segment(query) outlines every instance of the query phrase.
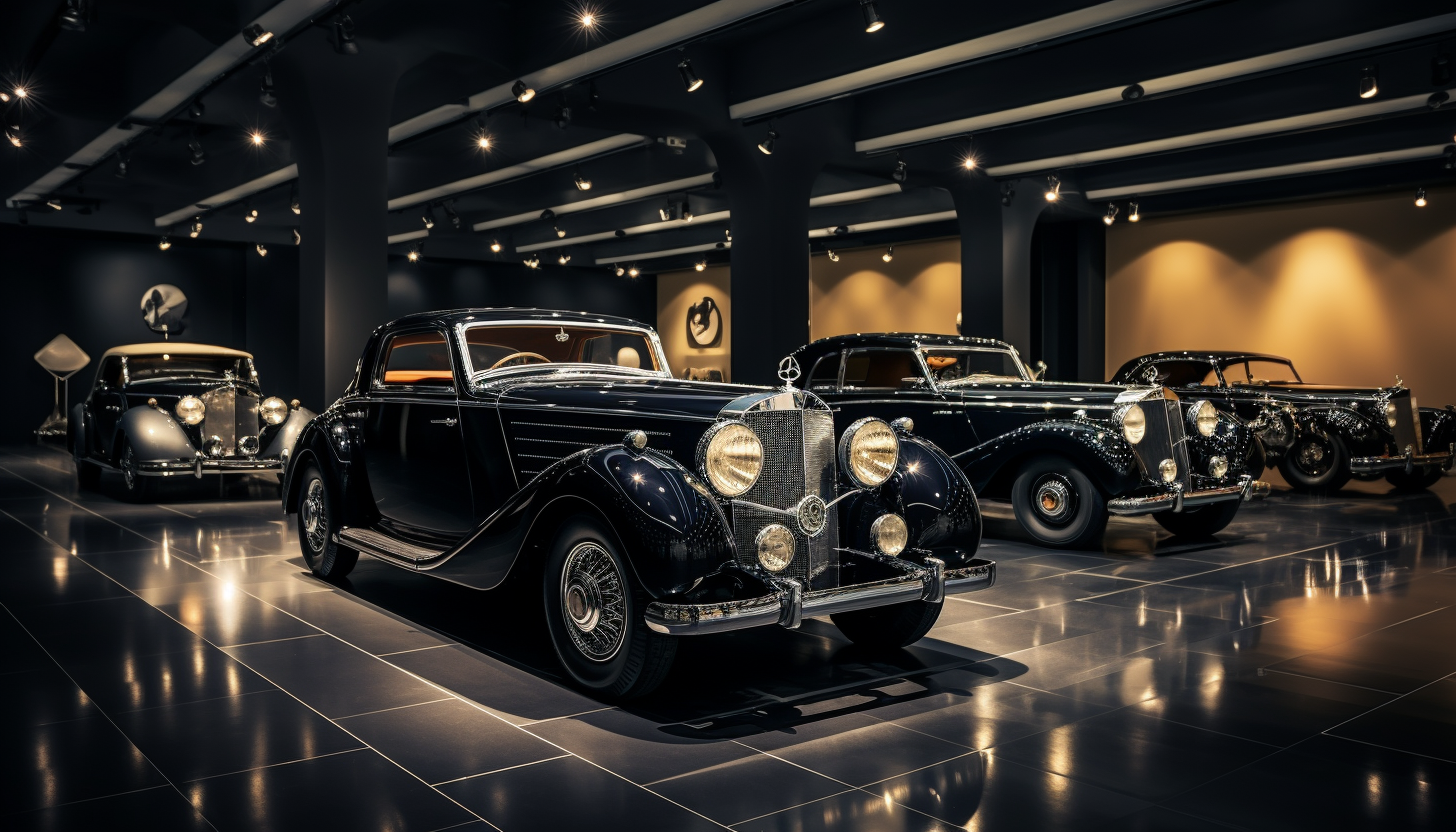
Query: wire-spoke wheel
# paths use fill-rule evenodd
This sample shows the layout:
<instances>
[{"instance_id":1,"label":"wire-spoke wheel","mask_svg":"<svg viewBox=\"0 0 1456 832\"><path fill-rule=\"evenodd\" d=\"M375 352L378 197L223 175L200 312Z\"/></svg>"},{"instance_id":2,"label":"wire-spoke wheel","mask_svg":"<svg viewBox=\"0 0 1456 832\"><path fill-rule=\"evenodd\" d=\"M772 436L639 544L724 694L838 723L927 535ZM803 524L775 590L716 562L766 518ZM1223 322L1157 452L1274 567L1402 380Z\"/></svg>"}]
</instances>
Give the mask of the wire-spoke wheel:
<instances>
[{"instance_id":1,"label":"wire-spoke wheel","mask_svg":"<svg viewBox=\"0 0 1456 832\"><path fill-rule=\"evenodd\" d=\"M302 471L297 523L301 550L308 565L314 574L323 579L333 581L347 576L357 563L358 552L337 542L338 523L334 497L321 471L312 462Z\"/></svg>"},{"instance_id":2,"label":"wire-spoke wheel","mask_svg":"<svg viewBox=\"0 0 1456 832\"><path fill-rule=\"evenodd\" d=\"M637 583L621 554L620 544L605 523L593 515L582 514L566 518L548 552L543 577L543 599L549 633L562 665L576 684L606 698L623 699L641 696L658 686L667 675L675 655L677 639L649 630L642 615L650 599Z\"/></svg>"}]
</instances>

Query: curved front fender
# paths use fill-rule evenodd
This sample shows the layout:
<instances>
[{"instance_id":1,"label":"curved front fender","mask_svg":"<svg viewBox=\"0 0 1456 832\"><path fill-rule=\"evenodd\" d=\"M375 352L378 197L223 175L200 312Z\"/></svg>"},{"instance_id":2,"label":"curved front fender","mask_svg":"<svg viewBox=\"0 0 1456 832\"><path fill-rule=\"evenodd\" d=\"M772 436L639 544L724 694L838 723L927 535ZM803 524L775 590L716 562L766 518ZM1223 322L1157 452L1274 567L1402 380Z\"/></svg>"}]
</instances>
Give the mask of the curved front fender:
<instances>
[{"instance_id":1,"label":"curved front fender","mask_svg":"<svg viewBox=\"0 0 1456 832\"><path fill-rule=\"evenodd\" d=\"M1427 452L1435 452L1447 450L1456 439L1456 412L1450 409L1427 408L1423 407L1419 410L1422 432L1422 443Z\"/></svg>"},{"instance_id":2,"label":"curved front fender","mask_svg":"<svg viewBox=\"0 0 1456 832\"><path fill-rule=\"evenodd\" d=\"M138 460L174 460L195 458L197 452L184 430L171 415L152 407L134 407L123 413L119 421L118 430L126 439L133 449Z\"/></svg>"},{"instance_id":3,"label":"curved front fender","mask_svg":"<svg viewBox=\"0 0 1456 832\"><path fill-rule=\"evenodd\" d=\"M845 499L840 508L840 545L861 551L876 551L870 532L871 525L880 515L891 512L899 514L906 520L909 533L908 549L959 550L957 556L968 560L979 547L982 530L982 518L973 488L963 471L935 444L913 435L901 434L896 472L879 488L860 492ZM961 564L948 564L953 569Z\"/></svg>"},{"instance_id":4,"label":"curved front fender","mask_svg":"<svg viewBox=\"0 0 1456 832\"><path fill-rule=\"evenodd\" d=\"M1068 457L1107 494L1120 495L1136 489L1141 481L1140 469L1133 449L1116 430L1108 426L1074 420L1049 420L1021 427L958 455L955 459L979 494L1000 493L1009 488L1011 478L1024 460L1043 454L1055 454Z\"/></svg>"},{"instance_id":5,"label":"curved front fender","mask_svg":"<svg viewBox=\"0 0 1456 832\"><path fill-rule=\"evenodd\" d=\"M267 447L261 452L260 456L269 458L282 457L285 451L290 455L294 453L298 438L311 421L315 418L316 414L305 408L299 407L291 410L289 416L275 432Z\"/></svg>"}]
</instances>

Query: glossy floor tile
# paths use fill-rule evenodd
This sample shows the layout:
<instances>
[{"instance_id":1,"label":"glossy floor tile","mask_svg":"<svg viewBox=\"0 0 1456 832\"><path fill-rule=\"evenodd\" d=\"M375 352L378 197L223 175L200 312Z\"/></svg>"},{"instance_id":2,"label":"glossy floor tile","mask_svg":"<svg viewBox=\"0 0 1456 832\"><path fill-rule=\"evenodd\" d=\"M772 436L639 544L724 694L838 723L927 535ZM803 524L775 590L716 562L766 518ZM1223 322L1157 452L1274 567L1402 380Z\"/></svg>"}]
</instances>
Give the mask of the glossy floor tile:
<instances>
[{"instance_id":1,"label":"glossy floor tile","mask_svg":"<svg viewBox=\"0 0 1456 832\"><path fill-rule=\"evenodd\" d=\"M0 450L0 661L0 817L5 829L493 829L981 830L1456 829L1456 479L1443 479L1429 494L1392 494L1380 484L1358 484L1326 498L1277 493L1243 507L1236 522L1214 540L1174 540L1148 519L1115 519L1101 549L1059 553L1019 537L1006 507L990 502L984 554L1000 563L996 588L949 600L931 634L906 650L879 653L852 646L829 621L684 639L670 679L646 699L605 703L565 684L532 594L479 593L365 559L347 580L330 585L308 574L268 477L206 490L170 487L155 506L122 503L114 483L78 494L67 456L32 448Z\"/></svg>"}]
</instances>

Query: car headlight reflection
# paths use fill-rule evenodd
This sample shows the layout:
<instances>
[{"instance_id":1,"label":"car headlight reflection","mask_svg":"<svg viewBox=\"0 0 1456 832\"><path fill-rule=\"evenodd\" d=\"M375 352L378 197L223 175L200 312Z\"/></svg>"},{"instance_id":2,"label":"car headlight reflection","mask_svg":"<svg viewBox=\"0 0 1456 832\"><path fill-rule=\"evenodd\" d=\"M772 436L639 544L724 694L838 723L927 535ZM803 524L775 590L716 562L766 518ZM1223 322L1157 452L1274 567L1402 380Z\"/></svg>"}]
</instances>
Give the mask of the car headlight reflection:
<instances>
[{"instance_id":1,"label":"car headlight reflection","mask_svg":"<svg viewBox=\"0 0 1456 832\"><path fill-rule=\"evenodd\" d=\"M1384 409L1385 418L1389 427L1393 429L1397 426L1397 406L1392 402L1386 402Z\"/></svg>"},{"instance_id":2,"label":"car headlight reflection","mask_svg":"<svg viewBox=\"0 0 1456 832\"><path fill-rule=\"evenodd\" d=\"M1159 469L1162 480L1167 483L1173 483L1178 477L1178 468L1176 462L1172 459L1163 459L1159 465Z\"/></svg>"},{"instance_id":3,"label":"car headlight reflection","mask_svg":"<svg viewBox=\"0 0 1456 832\"><path fill-rule=\"evenodd\" d=\"M205 406L201 400L194 396L189 395L181 398L175 406L174 411L177 417L187 425L197 425L203 421L205 414Z\"/></svg>"},{"instance_id":4,"label":"car headlight reflection","mask_svg":"<svg viewBox=\"0 0 1456 832\"><path fill-rule=\"evenodd\" d=\"M1128 405L1121 411L1120 418L1121 429L1124 437L1130 444L1135 445L1142 441L1146 432L1146 417L1140 405L1134 403Z\"/></svg>"},{"instance_id":5,"label":"car headlight reflection","mask_svg":"<svg viewBox=\"0 0 1456 832\"><path fill-rule=\"evenodd\" d=\"M261 404L259 410L260 415L266 424L273 426L280 424L288 418L289 406L285 401L277 397L267 397Z\"/></svg>"},{"instance_id":6,"label":"car headlight reflection","mask_svg":"<svg viewBox=\"0 0 1456 832\"><path fill-rule=\"evenodd\" d=\"M876 549L884 555L895 556L903 552L908 543L908 529L905 520L897 514L885 514L876 519L871 526L871 537Z\"/></svg>"},{"instance_id":7,"label":"car headlight reflection","mask_svg":"<svg viewBox=\"0 0 1456 832\"><path fill-rule=\"evenodd\" d=\"M1212 477L1221 479L1228 473L1229 467L1229 462L1225 457L1219 456L1215 456L1210 459L1209 468L1209 473Z\"/></svg>"},{"instance_id":8,"label":"car headlight reflection","mask_svg":"<svg viewBox=\"0 0 1456 832\"><path fill-rule=\"evenodd\" d=\"M1215 434L1218 424L1217 410L1210 401L1204 400L1196 403L1189 412L1198 433L1206 437L1211 437Z\"/></svg>"},{"instance_id":9,"label":"car headlight reflection","mask_svg":"<svg viewBox=\"0 0 1456 832\"><path fill-rule=\"evenodd\" d=\"M763 449L761 441L751 428L740 422L724 422L713 430L702 453L703 474L717 492L727 497L736 497L748 491L757 480L763 465Z\"/></svg>"},{"instance_id":10,"label":"car headlight reflection","mask_svg":"<svg viewBox=\"0 0 1456 832\"><path fill-rule=\"evenodd\" d=\"M899 442L892 427L881 419L865 418L854 423L845 431L839 444L840 463L856 485L866 488L876 487L888 480L895 470L898 460Z\"/></svg>"},{"instance_id":11,"label":"car headlight reflection","mask_svg":"<svg viewBox=\"0 0 1456 832\"><path fill-rule=\"evenodd\" d=\"M756 537L757 553L760 564L771 572L781 572L789 566L795 554L795 542L793 534L787 527L777 524L772 524L763 528Z\"/></svg>"}]
</instances>

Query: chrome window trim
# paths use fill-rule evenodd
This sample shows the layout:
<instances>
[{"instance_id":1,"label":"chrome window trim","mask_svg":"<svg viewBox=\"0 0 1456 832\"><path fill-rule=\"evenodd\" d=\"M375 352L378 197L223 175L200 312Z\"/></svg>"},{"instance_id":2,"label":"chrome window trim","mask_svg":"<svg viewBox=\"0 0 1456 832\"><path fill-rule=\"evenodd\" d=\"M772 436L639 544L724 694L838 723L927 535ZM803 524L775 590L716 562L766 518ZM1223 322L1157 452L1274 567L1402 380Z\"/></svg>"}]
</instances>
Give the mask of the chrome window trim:
<instances>
[{"instance_id":1,"label":"chrome window trim","mask_svg":"<svg viewBox=\"0 0 1456 832\"><path fill-rule=\"evenodd\" d=\"M1031 377L1017 350L1009 344L1006 348L994 347L977 347L956 345L949 346L925 345L915 341L915 349L921 360L922 368L927 374L934 389L941 390L932 377L928 375L929 371L928 366L923 359L926 350L992 353L1006 354L1011 356L1020 374L1019 382L1036 383L1052 383L1042 382ZM952 388L960 385L953 385Z\"/></svg>"},{"instance_id":2,"label":"chrome window trim","mask_svg":"<svg viewBox=\"0 0 1456 832\"><path fill-rule=\"evenodd\" d=\"M417 327L401 328L388 333L376 356L375 365L369 376L369 393L389 393L404 394L437 398L447 396L454 398L459 398L459 380L455 372L456 364L448 331L432 325L425 325ZM434 331L441 335L446 345L446 352L451 364L451 380L448 390L442 385L391 384L382 381L382 375L388 355L388 346L396 338L402 335L410 335Z\"/></svg>"},{"instance_id":3,"label":"chrome window trim","mask_svg":"<svg viewBox=\"0 0 1456 832\"><path fill-rule=\"evenodd\" d=\"M674 378L657 332L653 328L604 323L589 323L578 321L562 321L555 323L548 319L522 319L470 322L463 322L455 324L456 345L460 352L465 371L465 376L472 388L486 385L503 376L511 375L513 370L519 372L522 368L503 368L493 371L489 369L476 371L470 359L466 333L471 329L485 327L530 326L539 327L565 327L566 323L577 326L639 334L647 339L660 369L656 371L636 368L637 372L629 374L650 378ZM603 367L613 367L621 373L635 369L588 363L553 364L554 368L587 371L598 370ZM480 380L476 381L477 371L481 374Z\"/></svg>"}]
</instances>

